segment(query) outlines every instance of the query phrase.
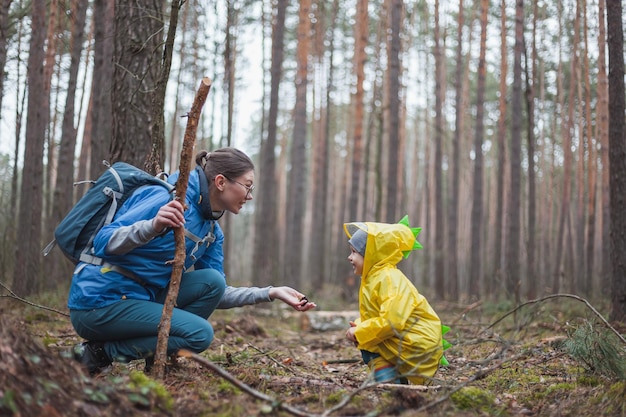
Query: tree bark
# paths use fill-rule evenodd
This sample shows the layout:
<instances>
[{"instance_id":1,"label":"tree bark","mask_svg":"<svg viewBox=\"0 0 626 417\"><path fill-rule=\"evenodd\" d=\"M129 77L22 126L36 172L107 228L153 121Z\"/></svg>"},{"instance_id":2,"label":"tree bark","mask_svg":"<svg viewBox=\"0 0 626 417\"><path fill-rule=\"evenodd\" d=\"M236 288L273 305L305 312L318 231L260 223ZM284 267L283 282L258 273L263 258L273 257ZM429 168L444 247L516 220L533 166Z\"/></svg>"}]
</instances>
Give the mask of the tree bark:
<instances>
[{"instance_id":1,"label":"tree bark","mask_svg":"<svg viewBox=\"0 0 626 417\"><path fill-rule=\"evenodd\" d=\"M624 38L622 24L622 1L607 1L607 20L609 71L608 75L609 89L609 136L610 194L611 230L612 288L611 305L611 320L626 322L626 175L626 158L625 125L624 114L625 108L624 67Z\"/></svg>"},{"instance_id":2,"label":"tree bark","mask_svg":"<svg viewBox=\"0 0 626 417\"><path fill-rule=\"evenodd\" d=\"M41 219L43 200L43 167L42 163L48 116L48 107L41 104L48 102L41 99L41 95L44 90L44 61L45 53L44 46L46 31L46 0L32 0L32 27L29 51L27 76L28 84L28 103L22 185L21 183L17 236L18 234L15 256L15 267L13 276L14 292L21 297L27 296L37 292L42 272L41 267L41 257L37 256L41 249L42 233Z\"/></svg>"},{"instance_id":3,"label":"tree bark","mask_svg":"<svg viewBox=\"0 0 626 417\"><path fill-rule=\"evenodd\" d=\"M4 69L7 61L8 38L10 24L9 15L9 11L11 6L12 0L2 0L0 3L0 68ZM4 95L4 75L0 79L0 121L2 118L2 102Z\"/></svg>"},{"instance_id":4,"label":"tree bark","mask_svg":"<svg viewBox=\"0 0 626 417\"><path fill-rule=\"evenodd\" d=\"M88 0L79 0L74 3L72 14L74 18L72 29L71 46L71 61L69 71L69 76L65 107L62 125L62 134L58 156L58 166L55 187L54 185L51 223L52 227L48 231L50 237L53 233L53 227L59 224L72 207L74 200L74 173L77 132L77 128L74 124L76 110L74 105L78 83L79 68L83 49ZM51 268L45 268L49 271L54 271L49 279L45 281L45 289L54 289L71 274L70 264L60 257L50 257Z\"/></svg>"},{"instance_id":5,"label":"tree bark","mask_svg":"<svg viewBox=\"0 0 626 417\"><path fill-rule=\"evenodd\" d=\"M284 53L284 34L286 9L288 4L288 0L278 0L276 7L276 13L273 20L272 43L270 102L268 120L267 137L261 144L260 176L259 187L264 192L258 194L257 199L258 210L256 214L255 246L253 258L256 269L253 279L255 284L262 286L275 282L274 278L277 270L276 261L279 257L276 250L279 242L276 225L277 221L277 212L276 203L278 196L275 175L275 168L276 164L275 151L277 136L277 126L280 82L282 77L282 69Z\"/></svg>"},{"instance_id":6,"label":"tree bark","mask_svg":"<svg viewBox=\"0 0 626 417\"><path fill-rule=\"evenodd\" d=\"M536 250L536 206L535 141L535 88L537 77L537 68L536 31L537 26L538 0L533 0L533 8L531 57L530 64L528 61L528 55L525 51L526 63L526 91L527 125L528 179L528 222L526 244L527 261L526 284L527 282L526 295L528 299L532 299L536 298L537 279L535 254ZM532 70L528 70L532 64Z\"/></svg>"},{"instance_id":7,"label":"tree bark","mask_svg":"<svg viewBox=\"0 0 626 417\"><path fill-rule=\"evenodd\" d=\"M513 82L511 98L511 138L509 179L510 177L510 188L507 207L508 211L506 226L507 234L505 241L505 289L507 298L520 302L520 260L521 186L521 163L522 93L522 56L524 48L524 33L523 29L524 21L524 0L516 0L515 27L515 44L514 49Z\"/></svg>"},{"instance_id":8,"label":"tree bark","mask_svg":"<svg viewBox=\"0 0 626 417\"><path fill-rule=\"evenodd\" d=\"M458 0L459 10L457 18L457 38L455 80L455 129L452 144L452 152L451 156L447 216L446 266L447 266L446 276L448 280L448 299L456 302L459 297L458 254L458 219L460 168L460 154L463 120L463 80L464 67L463 50L464 12L463 0Z\"/></svg>"},{"instance_id":9,"label":"tree bark","mask_svg":"<svg viewBox=\"0 0 626 417\"><path fill-rule=\"evenodd\" d=\"M152 127L153 123L152 100L161 69L162 49L162 37L158 35L163 31L163 2L152 0L148 1L130 0L115 0L115 32L114 69L112 91L113 128L111 141L110 162L124 161L137 166L143 166L152 149Z\"/></svg>"},{"instance_id":10,"label":"tree bark","mask_svg":"<svg viewBox=\"0 0 626 417\"><path fill-rule=\"evenodd\" d=\"M579 33L579 11L577 8L574 26L574 41L571 56L569 95L567 109L567 117L562 130L563 168L563 187L558 225L558 233L556 237L556 248L552 286L552 294L560 293L562 269L562 264L565 240L565 231L570 210L571 186L573 156L571 151L574 122L575 92L579 59L577 46L580 38Z\"/></svg>"},{"instance_id":11,"label":"tree bark","mask_svg":"<svg viewBox=\"0 0 626 417\"><path fill-rule=\"evenodd\" d=\"M329 221L329 206L333 196L329 194L330 149L331 119L334 114L334 107L331 97L331 92L334 88L335 72L334 60L335 46L333 33L337 24L339 0L334 0L332 4L331 23L325 31L325 35L320 42L328 41L328 74L325 89L326 106L321 122L318 134L313 136L317 139L313 145L313 166L312 173L313 177L311 206L312 210L310 254L308 258L309 268L317 266L319 272L311 276L312 287L320 290L327 281L331 267L326 255L326 249L331 247L328 230L332 222ZM320 51L324 49L320 47Z\"/></svg>"},{"instance_id":12,"label":"tree bark","mask_svg":"<svg viewBox=\"0 0 626 417\"><path fill-rule=\"evenodd\" d=\"M400 125L401 121L400 114L400 80L401 74L400 55L402 51L400 38L402 26L402 15L404 4L402 0L391 0L389 10L390 16L390 24L389 28L390 36L390 42L387 49L388 53L388 92L389 96L388 129L387 135L388 141L388 145L387 149L388 153L386 199L386 213L385 217L388 223L393 223L398 221L398 204L397 204L399 189L399 162L400 136L401 132Z\"/></svg>"},{"instance_id":13,"label":"tree bark","mask_svg":"<svg viewBox=\"0 0 626 417\"><path fill-rule=\"evenodd\" d=\"M495 214L492 273L487 275L488 277L485 282L485 292L493 299L500 291L500 286L502 282L503 272L502 252L503 242L505 195L505 182L507 165L506 161L507 147L506 133L507 101L508 52L507 37L506 0L501 0L500 55L499 94L498 105L499 113L497 127L497 168Z\"/></svg>"},{"instance_id":14,"label":"tree bark","mask_svg":"<svg viewBox=\"0 0 626 417\"><path fill-rule=\"evenodd\" d=\"M165 155L165 121L164 114L166 90L170 74L175 36L178 23L178 17L180 9L186 0L173 0L170 9L170 18L163 50L163 54L159 68L154 91L151 98L151 149L144 162L144 170L155 175L160 174L163 170Z\"/></svg>"},{"instance_id":15,"label":"tree bark","mask_svg":"<svg viewBox=\"0 0 626 417\"><path fill-rule=\"evenodd\" d=\"M94 62L91 92L92 102L92 121L89 161L89 167L86 178L98 178L106 168L101 161L111 159L110 152L113 120L111 95L112 91L112 83L115 66L113 60L114 50L115 0L100 0L94 2Z\"/></svg>"},{"instance_id":16,"label":"tree bark","mask_svg":"<svg viewBox=\"0 0 626 417\"><path fill-rule=\"evenodd\" d=\"M311 0L300 0L299 20L297 35L298 40L296 53L297 67L295 82L296 98L293 115L293 127L290 157L291 167L291 173L288 177L287 208L287 219L285 240L289 255L285 257L285 276L294 280L293 285L300 287L309 280L302 280L302 264L304 235L303 231L306 202L308 194L306 190L307 158L307 101L308 75L308 60L311 31Z\"/></svg>"},{"instance_id":17,"label":"tree bark","mask_svg":"<svg viewBox=\"0 0 626 417\"><path fill-rule=\"evenodd\" d=\"M605 6L605 0L598 0L598 16L599 20L598 35L598 69L597 92L596 120L597 132L596 137L600 140L601 165L602 163L601 182L601 245L601 295L606 296L611 295L612 271L612 265L610 257L610 172L609 149L608 83L606 67L606 38L605 21L606 17Z\"/></svg>"},{"instance_id":18,"label":"tree bark","mask_svg":"<svg viewBox=\"0 0 626 417\"><path fill-rule=\"evenodd\" d=\"M470 272L469 277L469 296L472 301L480 299L480 283L482 246L483 202L483 153L482 148L484 140L484 104L486 69L486 42L488 19L489 0L480 0L480 20L481 28L477 86L476 91L476 122L474 142L474 155L473 194L471 220Z\"/></svg>"},{"instance_id":19,"label":"tree bark","mask_svg":"<svg viewBox=\"0 0 626 417\"><path fill-rule=\"evenodd\" d=\"M445 277L445 268L443 252L444 244L444 219L442 165L443 125L443 97L444 97L442 85L444 76L443 71L443 63L444 57L442 53L439 22L439 0L435 0L435 27L434 31L435 43L435 132L434 183L435 203L433 207L435 213L434 217L435 223L434 229L435 237L434 255L435 295L438 300L443 300L446 298L445 289L446 282Z\"/></svg>"}]
</instances>

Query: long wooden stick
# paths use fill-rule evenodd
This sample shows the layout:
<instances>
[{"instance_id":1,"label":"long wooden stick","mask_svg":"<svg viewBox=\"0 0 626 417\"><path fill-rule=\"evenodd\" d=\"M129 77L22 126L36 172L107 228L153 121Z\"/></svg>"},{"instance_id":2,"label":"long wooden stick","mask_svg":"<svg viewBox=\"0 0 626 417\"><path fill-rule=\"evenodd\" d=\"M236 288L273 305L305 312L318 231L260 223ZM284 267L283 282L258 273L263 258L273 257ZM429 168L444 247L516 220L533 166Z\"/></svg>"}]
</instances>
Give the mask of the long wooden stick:
<instances>
[{"instance_id":1,"label":"long wooden stick","mask_svg":"<svg viewBox=\"0 0 626 417\"><path fill-rule=\"evenodd\" d=\"M167 296L164 305L158 333L157 346L155 356L154 372L155 376L162 379L164 377L165 365L167 358L167 350L172 314L178 295L184 263L186 257L184 228L179 227L174 229L175 245L175 256L173 262L172 273ZM204 77L200 84L190 111L188 115L188 119L181 152L179 167L179 176L176 183L176 198L187 208L185 202L194 149L198 123L201 113L212 83L210 78Z\"/></svg>"}]
</instances>

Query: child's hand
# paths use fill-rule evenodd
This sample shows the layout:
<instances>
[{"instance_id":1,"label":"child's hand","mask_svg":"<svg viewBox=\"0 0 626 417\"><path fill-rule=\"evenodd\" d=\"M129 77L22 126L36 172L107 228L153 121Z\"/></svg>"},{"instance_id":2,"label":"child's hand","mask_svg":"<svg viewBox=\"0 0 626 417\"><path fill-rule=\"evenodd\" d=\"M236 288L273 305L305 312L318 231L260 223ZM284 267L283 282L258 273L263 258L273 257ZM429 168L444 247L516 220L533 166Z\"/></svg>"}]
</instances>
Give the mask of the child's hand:
<instances>
[{"instance_id":1,"label":"child's hand","mask_svg":"<svg viewBox=\"0 0 626 417\"><path fill-rule=\"evenodd\" d=\"M346 331L346 337L349 341L353 342L356 347L358 344L358 342L355 336L356 326L357 325L353 322L350 322L351 327Z\"/></svg>"}]
</instances>

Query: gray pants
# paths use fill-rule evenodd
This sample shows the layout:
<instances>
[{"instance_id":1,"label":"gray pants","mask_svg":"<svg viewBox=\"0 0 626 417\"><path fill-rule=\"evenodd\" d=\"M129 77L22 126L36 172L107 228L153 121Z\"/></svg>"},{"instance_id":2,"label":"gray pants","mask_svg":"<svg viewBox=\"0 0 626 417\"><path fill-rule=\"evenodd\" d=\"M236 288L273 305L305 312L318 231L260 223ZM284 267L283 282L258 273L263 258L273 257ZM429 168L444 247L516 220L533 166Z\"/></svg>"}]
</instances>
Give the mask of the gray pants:
<instances>
[{"instance_id":1,"label":"gray pants","mask_svg":"<svg viewBox=\"0 0 626 417\"><path fill-rule=\"evenodd\" d=\"M104 350L112 360L125 363L135 359L148 358L154 356L156 350L158 330L168 289L164 288L159 294L155 301L135 300L126 299L102 308L90 310L70 310L70 318L73 326L77 333L86 340L104 342ZM219 303L225 291L225 280L220 272L210 269L204 269L183 274L176 304L172 314L171 327L168 343L167 354L171 355L180 349L186 349L199 354L208 348L213 339L213 328L207 320Z\"/></svg>"}]
</instances>

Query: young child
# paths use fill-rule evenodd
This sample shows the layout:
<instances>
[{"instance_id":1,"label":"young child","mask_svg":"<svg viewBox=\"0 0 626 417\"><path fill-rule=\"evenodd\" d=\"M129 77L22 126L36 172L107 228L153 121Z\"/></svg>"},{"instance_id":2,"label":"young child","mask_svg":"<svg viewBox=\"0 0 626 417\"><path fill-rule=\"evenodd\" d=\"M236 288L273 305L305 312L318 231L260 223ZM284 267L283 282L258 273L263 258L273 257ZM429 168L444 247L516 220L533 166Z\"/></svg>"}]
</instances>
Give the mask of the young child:
<instances>
[{"instance_id":1,"label":"young child","mask_svg":"<svg viewBox=\"0 0 626 417\"><path fill-rule=\"evenodd\" d=\"M396 265L413 250L422 247L415 238L422 228L409 228L407 215L397 224L373 223L345 223L344 228L352 250L348 258L356 274L361 276L359 299L360 318L350 323L351 327L346 331L346 338L354 343L361 351L363 359L378 382L388 382L422 384L427 383L437 370L443 353L442 340L442 326L439 318L426 299Z\"/></svg>"}]
</instances>

